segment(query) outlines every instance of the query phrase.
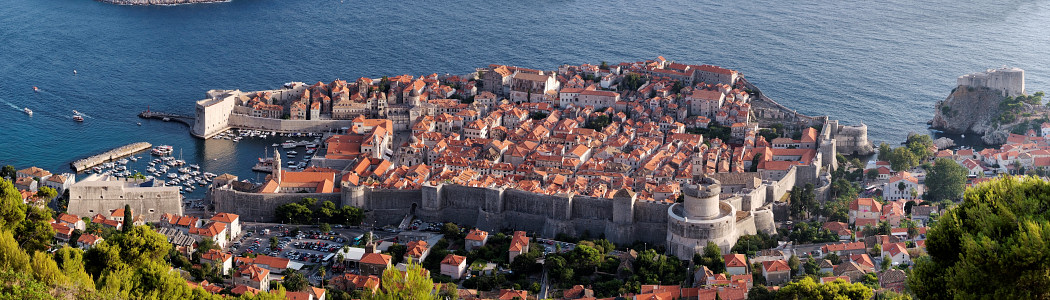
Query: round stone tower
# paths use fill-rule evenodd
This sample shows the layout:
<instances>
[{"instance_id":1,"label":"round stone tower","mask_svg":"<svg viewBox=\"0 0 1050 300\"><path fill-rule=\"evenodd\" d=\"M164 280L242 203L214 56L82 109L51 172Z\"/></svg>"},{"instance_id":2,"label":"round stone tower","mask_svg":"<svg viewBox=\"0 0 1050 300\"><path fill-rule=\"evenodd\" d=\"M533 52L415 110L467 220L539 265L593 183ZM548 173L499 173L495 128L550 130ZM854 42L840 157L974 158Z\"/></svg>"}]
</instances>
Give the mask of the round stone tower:
<instances>
[{"instance_id":1,"label":"round stone tower","mask_svg":"<svg viewBox=\"0 0 1050 300\"><path fill-rule=\"evenodd\" d=\"M721 192L720 182L712 178L704 177L694 185L686 185L683 190L684 198L684 203L671 205L668 209L668 223L667 248L669 253L683 259L690 259L694 254L702 251L711 241L724 252L728 252L739 236L736 224L737 218L736 209L731 203L720 201L719 196Z\"/></svg>"},{"instance_id":2,"label":"round stone tower","mask_svg":"<svg viewBox=\"0 0 1050 300\"><path fill-rule=\"evenodd\" d=\"M686 185L683 190L684 200L683 204L687 217L701 219L709 219L720 215L719 202L719 196L721 192L720 182L712 178L705 177L698 182L702 185Z\"/></svg>"}]
</instances>

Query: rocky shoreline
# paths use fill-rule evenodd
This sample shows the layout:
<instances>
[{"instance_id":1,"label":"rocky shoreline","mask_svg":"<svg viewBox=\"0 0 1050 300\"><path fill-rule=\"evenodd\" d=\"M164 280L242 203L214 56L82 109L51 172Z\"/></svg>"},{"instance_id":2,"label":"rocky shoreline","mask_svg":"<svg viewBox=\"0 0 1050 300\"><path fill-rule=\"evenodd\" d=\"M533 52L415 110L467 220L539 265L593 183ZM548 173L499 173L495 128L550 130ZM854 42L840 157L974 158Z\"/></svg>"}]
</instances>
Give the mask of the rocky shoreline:
<instances>
[{"instance_id":1,"label":"rocky shoreline","mask_svg":"<svg viewBox=\"0 0 1050 300\"><path fill-rule=\"evenodd\" d=\"M211 3L224 2L228 2L231 0L97 0L97 1L110 4L125 5L171 5L190 4Z\"/></svg>"}]
</instances>

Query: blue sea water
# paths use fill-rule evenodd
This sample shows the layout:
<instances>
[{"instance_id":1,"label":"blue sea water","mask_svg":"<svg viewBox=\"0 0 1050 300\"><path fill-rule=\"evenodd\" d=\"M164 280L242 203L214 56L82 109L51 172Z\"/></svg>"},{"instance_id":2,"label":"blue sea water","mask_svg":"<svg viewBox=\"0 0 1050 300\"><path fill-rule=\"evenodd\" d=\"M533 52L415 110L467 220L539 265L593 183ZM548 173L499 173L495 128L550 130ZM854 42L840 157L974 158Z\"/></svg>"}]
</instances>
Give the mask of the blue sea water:
<instances>
[{"instance_id":1,"label":"blue sea water","mask_svg":"<svg viewBox=\"0 0 1050 300\"><path fill-rule=\"evenodd\" d=\"M229 172L255 180L249 167L272 141L246 140L238 144L223 140L202 141L192 138L182 124L140 120L135 114L146 109L189 114L207 89L269 89L290 81L325 81L404 74L463 73L493 63L548 69L564 64L633 61L663 56L680 62L714 64L738 70L781 103L810 115L830 115L851 124L866 123L874 141L901 141L908 132L924 132L933 113L932 104L948 95L958 75L1004 65L1026 69L1028 91L1050 90L1050 1L887 1L795 2L773 1L434 1L404 2L333 0L235 0L225 3L166 6L116 6L88 0L7 1L0 8L0 163L65 171L70 161L135 141L174 145L188 159L215 173ZM84 124L71 121L72 109L88 115ZM20 112L24 106L37 112L31 118Z\"/></svg>"}]
</instances>

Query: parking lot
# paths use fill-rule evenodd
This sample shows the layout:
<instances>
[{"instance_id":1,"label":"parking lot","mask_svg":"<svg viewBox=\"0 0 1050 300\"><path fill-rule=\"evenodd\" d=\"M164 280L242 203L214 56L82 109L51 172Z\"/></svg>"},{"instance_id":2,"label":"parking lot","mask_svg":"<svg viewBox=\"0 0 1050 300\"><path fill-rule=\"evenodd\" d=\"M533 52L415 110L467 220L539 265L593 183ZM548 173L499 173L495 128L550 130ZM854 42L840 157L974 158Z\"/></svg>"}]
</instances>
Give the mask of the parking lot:
<instances>
[{"instance_id":1,"label":"parking lot","mask_svg":"<svg viewBox=\"0 0 1050 300\"><path fill-rule=\"evenodd\" d=\"M238 255L245 253L251 253L285 258L305 264L317 264L322 262L325 257L336 252L345 245L360 246L361 240L354 241L369 230L365 228L346 228L335 224L332 231L326 233L319 230L317 226L246 223L244 233L241 238L235 240L229 247L231 253ZM383 231L375 231L376 240L391 238L391 234ZM271 248L271 237L276 237L279 241L276 248ZM294 229L299 229L299 233L293 236Z\"/></svg>"}]
</instances>

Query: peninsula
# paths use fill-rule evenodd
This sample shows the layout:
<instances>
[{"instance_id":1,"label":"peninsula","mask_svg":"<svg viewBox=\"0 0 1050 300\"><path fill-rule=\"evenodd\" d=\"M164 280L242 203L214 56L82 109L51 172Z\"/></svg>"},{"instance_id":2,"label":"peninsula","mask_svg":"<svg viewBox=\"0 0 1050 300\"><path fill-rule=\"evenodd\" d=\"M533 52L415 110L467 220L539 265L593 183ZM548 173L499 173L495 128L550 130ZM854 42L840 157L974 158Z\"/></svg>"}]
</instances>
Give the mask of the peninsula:
<instances>
[{"instance_id":1,"label":"peninsula","mask_svg":"<svg viewBox=\"0 0 1050 300\"><path fill-rule=\"evenodd\" d=\"M741 235L775 232L774 211L787 211L781 199L794 186L812 185L819 199L827 199L831 171L838 167L837 153L866 154L872 151L864 126L845 126L830 118L804 116L771 101L737 71L715 66L683 64L660 57L653 60L607 64L562 65L555 70L540 70L494 64L465 75L405 75L310 84L291 82L279 89L262 91L212 90L196 106L192 135L209 139L233 128L285 132L327 132L307 168L282 168L281 152L273 151L272 172L259 186L233 180L213 185L208 194L217 211L232 212L252 220L273 221L275 208L308 197L361 208L375 224L397 224L407 215L429 222L452 222L491 231L507 228L537 233L543 236L601 234L617 245L639 242L665 245L669 253L687 260L711 241L727 252Z\"/></svg>"}]
</instances>

